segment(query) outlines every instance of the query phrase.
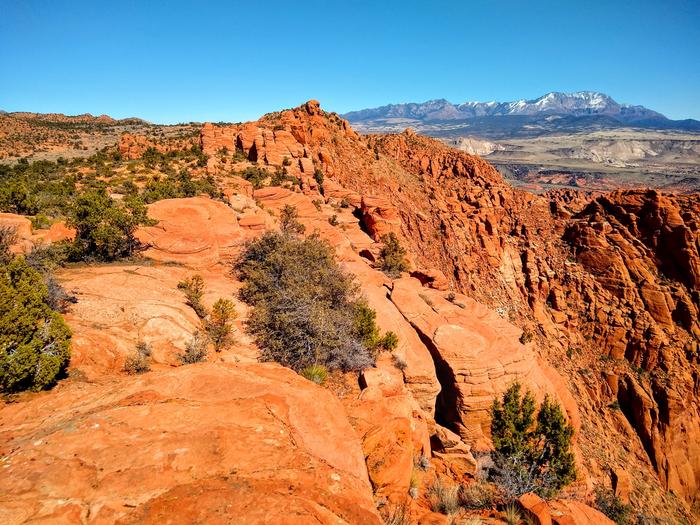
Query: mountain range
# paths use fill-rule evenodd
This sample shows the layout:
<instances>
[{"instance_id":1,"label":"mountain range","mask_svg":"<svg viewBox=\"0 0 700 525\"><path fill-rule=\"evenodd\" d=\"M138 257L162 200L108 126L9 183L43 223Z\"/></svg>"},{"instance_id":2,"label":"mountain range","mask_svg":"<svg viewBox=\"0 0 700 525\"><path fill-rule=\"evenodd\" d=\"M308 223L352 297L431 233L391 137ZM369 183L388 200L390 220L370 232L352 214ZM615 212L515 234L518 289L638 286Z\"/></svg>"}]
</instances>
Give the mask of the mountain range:
<instances>
[{"instance_id":1,"label":"mountain range","mask_svg":"<svg viewBox=\"0 0 700 525\"><path fill-rule=\"evenodd\" d=\"M505 102L468 102L454 104L444 99L431 100L423 103L395 104L349 112L343 115L356 128L365 132L382 132L397 131L409 127L433 136L444 137L462 136L466 134L495 139L539 136L551 133L628 128L689 131L700 131L700 122L692 119L672 120L660 113L640 105L620 104L608 95L591 90L572 93L551 92L536 99Z\"/></svg>"}]
</instances>

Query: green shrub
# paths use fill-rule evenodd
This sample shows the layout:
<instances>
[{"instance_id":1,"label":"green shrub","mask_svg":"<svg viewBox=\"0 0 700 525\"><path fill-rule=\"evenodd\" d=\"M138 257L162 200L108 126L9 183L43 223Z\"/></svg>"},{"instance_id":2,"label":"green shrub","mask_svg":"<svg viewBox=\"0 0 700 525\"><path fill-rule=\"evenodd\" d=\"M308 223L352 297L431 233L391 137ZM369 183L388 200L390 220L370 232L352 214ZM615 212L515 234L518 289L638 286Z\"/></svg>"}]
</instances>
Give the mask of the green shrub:
<instances>
[{"instance_id":1,"label":"green shrub","mask_svg":"<svg viewBox=\"0 0 700 525\"><path fill-rule=\"evenodd\" d=\"M390 331L386 332L384 336L380 338L380 333L376 323L376 312L368 305L364 299L360 299L355 302L353 309L353 329L358 338L363 342L364 346L372 351L374 357L381 351L393 351L398 345L398 337L394 332Z\"/></svg>"},{"instance_id":2,"label":"green shrub","mask_svg":"<svg viewBox=\"0 0 700 525\"><path fill-rule=\"evenodd\" d=\"M68 209L76 190L76 182L75 177L67 172L65 163L52 162L43 160L30 163L26 162L20 162L13 166L0 165L0 211L29 215L44 214L50 217L64 214Z\"/></svg>"},{"instance_id":3,"label":"green shrub","mask_svg":"<svg viewBox=\"0 0 700 525\"><path fill-rule=\"evenodd\" d=\"M3 254L0 266L0 391L13 392L24 390L38 390L51 386L64 373L69 361L71 333L60 314L52 310L48 305L48 291L39 272L30 267L23 257L9 257Z\"/></svg>"},{"instance_id":4,"label":"green shrub","mask_svg":"<svg viewBox=\"0 0 700 525\"><path fill-rule=\"evenodd\" d=\"M324 384L327 378L328 372L325 366L321 365L310 365L301 370L300 375L313 382L320 385Z\"/></svg>"},{"instance_id":5,"label":"green shrub","mask_svg":"<svg viewBox=\"0 0 700 525\"><path fill-rule=\"evenodd\" d=\"M318 185L320 193L323 195L324 193L323 183L324 181L324 176L323 172L319 169L317 167L314 172L314 179Z\"/></svg>"},{"instance_id":6,"label":"green shrub","mask_svg":"<svg viewBox=\"0 0 700 525\"><path fill-rule=\"evenodd\" d=\"M382 350L391 352L397 348L399 339L397 335L392 331L387 331L383 337L379 341L378 345Z\"/></svg>"},{"instance_id":7,"label":"green shrub","mask_svg":"<svg viewBox=\"0 0 700 525\"><path fill-rule=\"evenodd\" d=\"M291 205L286 204L282 209L280 213L280 227L281 231L290 234L302 234L305 230L305 226L298 221L298 212L296 207Z\"/></svg>"},{"instance_id":8,"label":"green shrub","mask_svg":"<svg viewBox=\"0 0 700 525\"><path fill-rule=\"evenodd\" d=\"M191 364L205 361L207 357L207 342L206 338L203 338L199 332L194 332L192 339L185 344L185 350L180 354L178 356L179 361L183 364Z\"/></svg>"},{"instance_id":9,"label":"green shrub","mask_svg":"<svg viewBox=\"0 0 700 525\"><path fill-rule=\"evenodd\" d=\"M205 323L207 334L213 345L216 353L228 347L232 344L232 332L233 330L232 321L237 316L233 302L227 299L220 298L213 304L212 309Z\"/></svg>"},{"instance_id":10,"label":"green shrub","mask_svg":"<svg viewBox=\"0 0 700 525\"><path fill-rule=\"evenodd\" d=\"M520 343L524 345L527 344L532 341L534 337L533 333L529 330L525 329L522 333L519 339Z\"/></svg>"},{"instance_id":11,"label":"green shrub","mask_svg":"<svg viewBox=\"0 0 700 525\"><path fill-rule=\"evenodd\" d=\"M328 220L328 221L331 226L337 226L339 223L338 219L336 214L333 214Z\"/></svg>"},{"instance_id":12,"label":"green shrub","mask_svg":"<svg viewBox=\"0 0 700 525\"><path fill-rule=\"evenodd\" d=\"M17 242L17 235L16 228L12 226L0 225L0 264L4 265L10 262L13 257L11 250L11 246Z\"/></svg>"},{"instance_id":13,"label":"green shrub","mask_svg":"<svg viewBox=\"0 0 700 525\"><path fill-rule=\"evenodd\" d=\"M328 243L313 235L305 239L283 233L268 232L261 237L251 242L243 252L237 268L244 285L240 293L241 298L253 307L249 318L248 329L255 336L264 360L276 361L297 371L312 365L324 365L327 369L358 370L373 364L366 339L356 331L354 311L357 300L357 288L351 275L344 272L334 260L334 252Z\"/></svg>"},{"instance_id":14,"label":"green shrub","mask_svg":"<svg viewBox=\"0 0 700 525\"><path fill-rule=\"evenodd\" d=\"M41 213L31 218L32 228L35 229L48 229L51 225L51 220L47 216Z\"/></svg>"},{"instance_id":15,"label":"green shrub","mask_svg":"<svg viewBox=\"0 0 700 525\"><path fill-rule=\"evenodd\" d=\"M123 203L118 203L111 198L104 189L87 190L77 197L71 209L68 225L77 231L69 255L70 260L88 260L111 261L134 254L139 245L135 235L136 228L142 224L150 224L145 206L138 198L125 197Z\"/></svg>"},{"instance_id":16,"label":"green shrub","mask_svg":"<svg viewBox=\"0 0 700 525\"><path fill-rule=\"evenodd\" d=\"M574 429L566 421L559 405L546 396L538 411L535 424L535 399L529 391L521 398L521 384L513 383L504 394L502 402L495 398L491 410L491 431L495 450L494 459L495 467L493 480L498 484L509 499L516 498L527 492L535 492L543 497L548 497L577 478L571 444Z\"/></svg>"},{"instance_id":17,"label":"green shrub","mask_svg":"<svg viewBox=\"0 0 700 525\"><path fill-rule=\"evenodd\" d=\"M258 189L262 188L266 180L271 177L271 173L265 169L257 167L248 167L242 171L234 172L233 175L238 176L252 183L254 189Z\"/></svg>"},{"instance_id":18,"label":"green shrub","mask_svg":"<svg viewBox=\"0 0 700 525\"><path fill-rule=\"evenodd\" d=\"M40 273L47 289L46 303L52 310L64 313L66 304L74 300L63 288L54 276L55 269L65 261L67 257L69 247L67 243L62 242L45 245L40 244L33 247L32 251L25 256L27 264Z\"/></svg>"},{"instance_id":19,"label":"green shrub","mask_svg":"<svg viewBox=\"0 0 700 525\"><path fill-rule=\"evenodd\" d=\"M202 194L206 194L213 198L222 198L223 194L217 187L213 177L209 176L202 179L193 179L188 170L183 169L176 175L169 175L164 178L157 176L150 180L146 185L143 192L143 199L146 203L150 203L165 199L194 197Z\"/></svg>"},{"instance_id":20,"label":"green shrub","mask_svg":"<svg viewBox=\"0 0 700 525\"><path fill-rule=\"evenodd\" d=\"M196 274L191 277L183 280L178 283L177 288L183 291L188 305L193 308L200 319L204 319L207 315L206 309L202 302L202 298L204 293L204 280L201 275Z\"/></svg>"},{"instance_id":21,"label":"green shrub","mask_svg":"<svg viewBox=\"0 0 700 525\"><path fill-rule=\"evenodd\" d=\"M381 259L381 267L382 271L391 277L399 277L402 272L407 271L409 267L406 258L406 251L401 245L396 235L392 232L381 236L381 241L383 245L380 255Z\"/></svg>"},{"instance_id":22,"label":"green shrub","mask_svg":"<svg viewBox=\"0 0 700 525\"><path fill-rule=\"evenodd\" d=\"M151 370L151 348L147 343L143 342L137 343L135 352L126 358L123 369L125 373L132 375L145 373Z\"/></svg>"},{"instance_id":23,"label":"green shrub","mask_svg":"<svg viewBox=\"0 0 700 525\"><path fill-rule=\"evenodd\" d=\"M376 325L376 313L367 303L363 298L355 302L353 306L353 329L356 335L362 342L366 348L373 349L377 346L380 339L379 329Z\"/></svg>"}]
</instances>

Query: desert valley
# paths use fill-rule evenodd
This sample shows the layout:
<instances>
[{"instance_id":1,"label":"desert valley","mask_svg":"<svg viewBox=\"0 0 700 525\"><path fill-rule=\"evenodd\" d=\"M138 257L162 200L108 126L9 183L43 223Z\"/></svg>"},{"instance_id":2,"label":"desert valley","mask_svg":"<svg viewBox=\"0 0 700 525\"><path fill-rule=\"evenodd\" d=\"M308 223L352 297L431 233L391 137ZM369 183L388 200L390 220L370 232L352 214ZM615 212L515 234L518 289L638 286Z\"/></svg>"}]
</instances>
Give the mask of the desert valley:
<instances>
[{"instance_id":1,"label":"desert valley","mask_svg":"<svg viewBox=\"0 0 700 525\"><path fill-rule=\"evenodd\" d=\"M0 523L18 523L513 524L698 523L700 512L700 206L696 131L609 129L532 137L438 136L417 125L359 133L349 121L312 99L296 108L271 112L252 122L157 125L138 119L31 113L0 113L0 322L0 468ZM628 145L641 138L662 153L636 157ZM669 181L662 158L685 166ZM648 178L631 177L642 164Z\"/></svg>"}]
</instances>

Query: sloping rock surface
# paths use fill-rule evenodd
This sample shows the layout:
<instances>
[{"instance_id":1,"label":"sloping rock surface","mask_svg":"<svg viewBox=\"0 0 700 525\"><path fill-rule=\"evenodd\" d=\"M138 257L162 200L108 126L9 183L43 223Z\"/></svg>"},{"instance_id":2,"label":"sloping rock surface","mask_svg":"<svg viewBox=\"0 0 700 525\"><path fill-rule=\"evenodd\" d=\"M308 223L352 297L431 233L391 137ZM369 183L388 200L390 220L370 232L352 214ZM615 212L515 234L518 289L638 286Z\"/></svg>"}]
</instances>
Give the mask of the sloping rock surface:
<instances>
[{"instance_id":1,"label":"sloping rock surface","mask_svg":"<svg viewBox=\"0 0 700 525\"><path fill-rule=\"evenodd\" d=\"M0 479L0 522L6 524L33 523L231 523L260 524L353 523L381 524L376 511L360 445L340 403L332 394L279 365L261 364L240 365L198 364L150 374L134 379L91 384L72 382L20 404L0 406L3 475Z\"/></svg>"}]
</instances>

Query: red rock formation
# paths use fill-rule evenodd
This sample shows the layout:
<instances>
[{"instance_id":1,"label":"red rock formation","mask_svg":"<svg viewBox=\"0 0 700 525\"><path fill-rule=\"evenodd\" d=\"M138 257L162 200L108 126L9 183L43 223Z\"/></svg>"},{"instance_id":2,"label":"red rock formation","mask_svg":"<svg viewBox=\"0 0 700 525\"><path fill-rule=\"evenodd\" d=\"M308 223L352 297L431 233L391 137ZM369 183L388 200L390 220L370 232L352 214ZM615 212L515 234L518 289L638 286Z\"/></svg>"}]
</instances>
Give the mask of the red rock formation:
<instances>
[{"instance_id":1,"label":"red rock formation","mask_svg":"<svg viewBox=\"0 0 700 525\"><path fill-rule=\"evenodd\" d=\"M173 520L190 523L283 523L382 523L375 507L360 444L341 404L330 392L275 364L243 365L196 364L134 378L92 383L71 382L25 402L0 406L0 446L4 476L0 477L0 521L4 523L44 522L49 523L161 523Z\"/></svg>"},{"instance_id":2,"label":"red rock formation","mask_svg":"<svg viewBox=\"0 0 700 525\"><path fill-rule=\"evenodd\" d=\"M32 226L31 220L24 216L8 213L0 213L0 227L7 227L13 229L16 235L16 241L11 248L13 253L28 253L37 245L73 239L76 231L67 227L63 221L53 223L47 230L34 230Z\"/></svg>"},{"instance_id":3,"label":"red rock formation","mask_svg":"<svg viewBox=\"0 0 700 525\"><path fill-rule=\"evenodd\" d=\"M541 398L546 392L557 396L577 430L581 483L571 490L580 496L614 472L615 479L630 480L622 490L633 504L659 515L688 516L668 489L690 504L697 499L700 476L698 381L700 363L698 337L698 228L700 213L697 196L680 197L642 191L592 195L561 191L539 196L512 189L488 163L407 131L399 135L360 137L342 120L311 101L301 107L268 115L256 122L232 126L205 125L199 140L210 157L208 168L220 177L229 205L201 198L157 203L150 208L160 225L142 229L138 236L152 245L146 253L155 260L186 265L149 268L112 267L84 270L84 281L71 268L63 279L83 295L68 318L76 333L76 366L108 374L136 339L128 333L127 312L136 312L136 329L161 344L155 353L157 374L173 363L172 355L197 322L168 284L195 270L205 273L215 294L232 293L239 284L220 272L244 240L274 226L281 207L294 204L308 233L316 232L332 244L342 265L355 275L382 328L400 335L394 362L384 357L345 393L339 393L364 452L376 496L394 501L404 496L415 456L431 452L434 471L457 480L474 469L471 449L489 447L488 405L511 381L520 380ZM389 231L397 232L414 263L413 277L393 282L372 267L379 247L374 239ZM253 191L249 184L227 176L241 156L298 177L301 189L267 188ZM552 523L606 523L600 515L585 505L563 501L548 504ZM255 359L255 348L247 341L221 360ZM113 339L116 350L101 351L109 345L79 343L98 331ZM217 488L196 491L209 504L216 502ZM185 497L186 488L178 488L164 504ZM413 505L412 513L428 522L436 520ZM324 174L322 195L313 175L317 169ZM97 291L100 279L107 283L110 295ZM115 365L99 362L104 355L114 356ZM108 309L110 301L125 308L121 312ZM91 309L104 309L104 316L92 314Z\"/></svg>"},{"instance_id":4,"label":"red rock formation","mask_svg":"<svg viewBox=\"0 0 700 525\"><path fill-rule=\"evenodd\" d=\"M249 157L268 163L265 138L278 133L290 154L301 150L287 143L290 134L304 150L303 157L311 159L326 175L324 187L329 204L344 200L357 208L379 196L383 211L365 206L364 227L374 235L378 228L397 229L415 257L418 271L439 270L448 278L447 287L467 294L528 329L538 343L540 356L557 364L567 377L564 385L574 390L588 417L603 429L619 418L607 414L606 407L617 399L636 434L632 444L636 458L655 467L664 486L691 500L695 497L700 464L697 453L689 445L671 446L673 432L691 435L700 418L695 385L700 347L697 342L697 197L651 197L643 192L588 195L559 191L540 197L510 188L489 163L408 131L397 135L359 137L341 120L312 104L266 116L256 123L229 127L227 133ZM653 381L640 378L650 402L632 401L639 390L611 384L610 377L624 378L625 361L654 373ZM611 441L583 435L582 447L610 447ZM664 406L664 396L673 391L670 398L693 408L682 412ZM588 469L602 477L607 468L594 461L595 453L587 453ZM611 442L622 449L631 446L628 436ZM624 361L600 361L601 355ZM585 205L590 198L596 198L596 205ZM683 443L694 442L681 436Z\"/></svg>"}]
</instances>

